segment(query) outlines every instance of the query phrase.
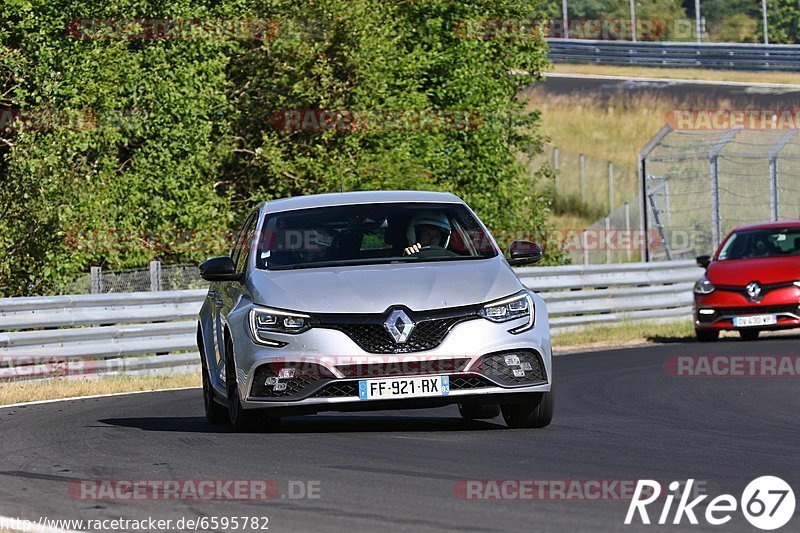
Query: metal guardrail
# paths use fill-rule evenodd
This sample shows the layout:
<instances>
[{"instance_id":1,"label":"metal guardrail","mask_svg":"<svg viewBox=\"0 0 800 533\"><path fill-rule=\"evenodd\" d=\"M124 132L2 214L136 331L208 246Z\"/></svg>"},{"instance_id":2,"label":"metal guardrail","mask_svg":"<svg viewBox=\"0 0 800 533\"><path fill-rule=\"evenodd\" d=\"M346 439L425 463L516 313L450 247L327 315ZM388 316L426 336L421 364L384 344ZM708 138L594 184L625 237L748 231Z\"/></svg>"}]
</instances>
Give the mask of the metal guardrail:
<instances>
[{"instance_id":1,"label":"metal guardrail","mask_svg":"<svg viewBox=\"0 0 800 533\"><path fill-rule=\"evenodd\" d=\"M124 293L113 294L0 299L0 380L39 379L51 377L73 376L158 374L199 371L199 358L195 347L196 318L206 290L181 291ZM690 317L693 283L703 272L692 260L672 262L526 268L516 271L523 282L547 301L552 329L572 328L615 323L621 320L674 319Z\"/></svg>"},{"instance_id":2,"label":"metal guardrail","mask_svg":"<svg viewBox=\"0 0 800 533\"><path fill-rule=\"evenodd\" d=\"M704 271L692 260L681 261L592 265L582 265L538 268L534 267L519 269L517 273L525 285L537 292L547 303L551 329L575 328L594 325L613 324L621 320L674 319L687 318L691 315L692 295L692 286Z\"/></svg>"},{"instance_id":3,"label":"metal guardrail","mask_svg":"<svg viewBox=\"0 0 800 533\"><path fill-rule=\"evenodd\" d=\"M195 335L198 312L207 290L184 290L178 291L125 293L0 299L0 380L45 378L66 376L163 374L195 371L199 369L199 357L196 352Z\"/></svg>"},{"instance_id":4,"label":"metal guardrail","mask_svg":"<svg viewBox=\"0 0 800 533\"><path fill-rule=\"evenodd\" d=\"M764 71L800 71L800 45L780 45L713 43L650 42L608 41L573 39L548 39L550 61L558 63L588 63L593 64L662 67L691 67Z\"/></svg>"}]
</instances>

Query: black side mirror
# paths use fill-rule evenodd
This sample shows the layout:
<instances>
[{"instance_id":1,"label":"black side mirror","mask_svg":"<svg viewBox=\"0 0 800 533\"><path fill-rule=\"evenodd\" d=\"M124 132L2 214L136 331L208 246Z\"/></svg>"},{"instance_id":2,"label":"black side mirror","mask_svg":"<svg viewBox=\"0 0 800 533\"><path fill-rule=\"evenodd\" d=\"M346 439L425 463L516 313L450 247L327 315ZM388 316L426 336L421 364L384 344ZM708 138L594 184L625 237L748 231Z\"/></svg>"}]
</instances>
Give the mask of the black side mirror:
<instances>
[{"instance_id":1,"label":"black side mirror","mask_svg":"<svg viewBox=\"0 0 800 533\"><path fill-rule=\"evenodd\" d=\"M536 263L542 258L542 247L533 242L521 240L514 240L510 246L510 254L511 258L508 263L512 266L517 266Z\"/></svg>"},{"instance_id":2,"label":"black side mirror","mask_svg":"<svg viewBox=\"0 0 800 533\"><path fill-rule=\"evenodd\" d=\"M235 272L235 266L232 259L228 256L222 256L209 259L204 262L200 266L200 275L204 280L213 282L220 281L241 281L241 275Z\"/></svg>"},{"instance_id":3,"label":"black side mirror","mask_svg":"<svg viewBox=\"0 0 800 533\"><path fill-rule=\"evenodd\" d=\"M699 266L707 269L711 261L711 257L708 255L701 255L696 258L697 264Z\"/></svg>"}]
</instances>

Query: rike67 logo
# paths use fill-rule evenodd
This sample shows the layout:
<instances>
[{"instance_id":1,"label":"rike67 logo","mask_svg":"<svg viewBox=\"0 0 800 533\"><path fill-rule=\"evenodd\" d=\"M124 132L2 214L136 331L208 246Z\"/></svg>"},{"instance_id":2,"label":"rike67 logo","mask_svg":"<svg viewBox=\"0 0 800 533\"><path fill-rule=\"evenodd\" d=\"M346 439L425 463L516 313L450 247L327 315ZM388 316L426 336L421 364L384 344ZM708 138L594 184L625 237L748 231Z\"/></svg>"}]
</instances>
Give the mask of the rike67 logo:
<instances>
[{"instance_id":1,"label":"rike67 logo","mask_svg":"<svg viewBox=\"0 0 800 533\"><path fill-rule=\"evenodd\" d=\"M783 479L772 476L762 476L750 482L744 490L739 501L731 494L722 494L708 501L703 514L696 508L709 496L701 495L691 500L693 479L688 480L683 491L679 494L679 488L685 484L675 481L668 485L669 491L663 501L663 507L657 519L657 524L667 524L671 516L673 525L680 525L684 516L693 526L698 524L698 513L709 525L716 526L728 523L738 508L751 525L762 530L776 530L789 522L795 512L795 496L791 487ZM661 498L662 487L659 482L652 480L639 480L624 522L627 526L632 523L637 514L642 524L651 524L651 520L647 507ZM672 505L677 496L679 500L673 515Z\"/></svg>"}]
</instances>

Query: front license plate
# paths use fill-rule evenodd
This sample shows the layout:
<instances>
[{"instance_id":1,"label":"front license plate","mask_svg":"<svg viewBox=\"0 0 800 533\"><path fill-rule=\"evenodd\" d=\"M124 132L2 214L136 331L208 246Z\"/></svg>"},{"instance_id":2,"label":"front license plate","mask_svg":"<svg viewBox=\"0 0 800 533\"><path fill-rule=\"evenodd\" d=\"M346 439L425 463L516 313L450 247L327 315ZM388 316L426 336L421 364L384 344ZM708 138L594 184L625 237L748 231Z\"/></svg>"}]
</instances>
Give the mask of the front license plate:
<instances>
[{"instance_id":1,"label":"front license plate","mask_svg":"<svg viewBox=\"0 0 800 533\"><path fill-rule=\"evenodd\" d=\"M363 400L396 398L425 397L445 396L449 394L449 376L427 376L425 377L415 377L363 380L359 380L359 398Z\"/></svg>"},{"instance_id":2,"label":"front license plate","mask_svg":"<svg viewBox=\"0 0 800 533\"><path fill-rule=\"evenodd\" d=\"M777 315L755 315L753 316L742 316L733 318L733 323L734 327L749 327L756 326L773 325L777 323Z\"/></svg>"}]
</instances>

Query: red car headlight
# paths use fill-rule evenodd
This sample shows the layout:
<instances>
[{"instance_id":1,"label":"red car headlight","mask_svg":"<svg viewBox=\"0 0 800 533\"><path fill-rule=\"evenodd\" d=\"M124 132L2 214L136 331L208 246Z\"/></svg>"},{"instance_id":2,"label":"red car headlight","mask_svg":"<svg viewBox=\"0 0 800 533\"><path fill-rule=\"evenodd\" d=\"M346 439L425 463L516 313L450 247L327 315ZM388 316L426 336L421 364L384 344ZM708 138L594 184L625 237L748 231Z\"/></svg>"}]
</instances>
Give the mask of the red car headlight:
<instances>
[{"instance_id":1,"label":"red car headlight","mask_svg":"<svg viewBox=\"0 0 800 533\"><path fill-rule=\"evenodd\" d=\"M700 295L706 295L710 294L714 292L715 288L705 275L697 281L694 286L694 293Z\"/></svg>"}]
</instances>

